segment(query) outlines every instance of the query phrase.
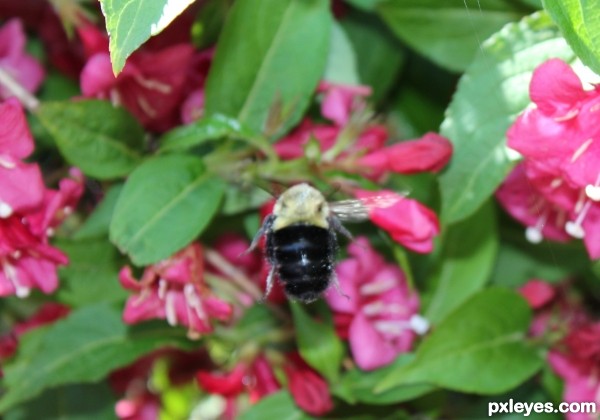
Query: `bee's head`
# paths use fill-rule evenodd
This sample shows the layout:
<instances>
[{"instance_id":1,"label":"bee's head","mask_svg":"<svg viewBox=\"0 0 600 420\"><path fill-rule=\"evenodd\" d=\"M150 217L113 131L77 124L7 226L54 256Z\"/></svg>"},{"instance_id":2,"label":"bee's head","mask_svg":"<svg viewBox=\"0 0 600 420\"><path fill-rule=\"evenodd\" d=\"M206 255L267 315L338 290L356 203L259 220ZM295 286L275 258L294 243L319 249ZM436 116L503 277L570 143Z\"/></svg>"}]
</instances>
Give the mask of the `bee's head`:
<instances>
[{"instance_id":1,"label":"bee's head","mask_svg":"<svg viewBox=\"0 0 600 420\"><path fill-rule=\"evenodd\" d=\"M281 195L274 206L273 213L276 217L274 229L282 228L295 223L306 223L325 228L329 227L327 219L330 212L329 207L324 197L319 191L305 183L290 188Z\"/></svg>"}]
</instances>

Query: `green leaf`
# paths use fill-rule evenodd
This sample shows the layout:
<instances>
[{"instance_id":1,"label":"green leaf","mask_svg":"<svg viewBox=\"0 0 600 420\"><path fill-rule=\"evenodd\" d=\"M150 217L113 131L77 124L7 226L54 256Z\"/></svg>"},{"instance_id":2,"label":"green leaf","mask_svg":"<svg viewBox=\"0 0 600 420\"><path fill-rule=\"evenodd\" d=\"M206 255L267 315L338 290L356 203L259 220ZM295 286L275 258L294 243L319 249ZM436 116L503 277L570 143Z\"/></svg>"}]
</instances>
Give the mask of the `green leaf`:
<instances>
[{"instance_id":1,"label":"green leaf","mask_svg":"<svg viewBox=\"0 0 600 420\"><path fill-rule=\"evenodd\" d=\"M203 162L194 156L170 155L152 159L139 166L129 177L118 199L110 227L110 239L123 252L128 254L136 265L147 265L168 257L188 244L205 229L219 207L225 188L224 181L206 173Z\"/></svg>"},{"instance_id":2,"label":"green leaf","mask_svg":"<svg viewBox=\"0 0 600 420\"><path fill-rule=\"evenodd\" d=\"M361 9L367 11L373 11L378 4L386 0L348 0L348 3L359 9Z\"/></svg>"},{"instance_id":3,"label":"green leaf","mask_svg":"<svg viewBox=\"0 0 600 420\"><path fill-rule=\"evenodd\" d=\"M339 23L334 22L332 26L332 31L330 41L331 42L324 78L328 82L339 84L356 85L360 84L358 73L356 56L349 39Z\"/></svg>"},{"instance_id":4,"label":"green leaf","mask_svg":"<svg viewBox=\"0 0 600 420\"><path fill-rule=\"evenodd\" d=\"M286 391L280 391L261 399L257 404L252 405L250 409L239 416L239 420L262 420L267 419L290 420L306 420L314 418L304 413L301 409L296 406L290 394Z\"/></svg>"},{"instance_id":5,"label":"green leaf","mask_svg":"<svg viewBox=\"0 0 600 420\"><path fill-rule=\"evenodd\" d=\"M505 145L505 133L518 114L530 103L528 89L532 73L537 66L550 57L558 57L568 61L574 58L573 53L545 13L535 13L518 23L510 24L488 39L483 45L483 50L461 78L456 92L446 113L446 117L441 126L441 133L452 141L454 148L453 157L447 169L439 179L442 198L442 221L448 224L464 219L477 210L492 194L510 170L515 156Z\"/></svg>"},{"instance_id":6,"label":"green leaf","mask_svg":"<svg viewBox=\"0 0 600 420\"><path fill-rule=\"evenodd\" d=\"M445 2L437 0L389 0L378 4L376 8L380 15L397 35L410 46L437 64L450 70L457 71L464 71L473 59L480 48L480 43L508 23L519 19L522 15L510 6L509 2L498 0L488 0L484 2Z\"/></svg>"},{"instance_id":7,"label":"green leaf","mask_svg":"<svg viewBox=\"0 0 600 420\"><path fill-rule=\"evenodd\" d=\"M115 248L104 239L94 239L90 240L59 240L56 245L69 256L69 265L59 269L59 275L61 279L61 287L58 292L57 299L73 307L83 306L99 302L108 302L125 301L127 294L118 281L118 272L123 264Z\"/></svg>"},{"instance_id":8,"label":"green leaf","mask_svg":"<svg viewBox=\"0 0 600 420\"><path fill-rule=\"evenodd\" d=\"M333 386L332 390L333 394L353 405L358 402L362 403L378 405L387 405L411 400L433 391L435 387L425 384L400 386L381 393L374 393L373 390L389 373L409 363L414 359L414 355L410 354L402 354L392 364L369 372L365 372L358 369L353 369L348 372L338 381Z\"/></svg>"},{"instance_id":9,"label":"green leaf","mask_svg":"<svg viewBox=\"0 0 600 420\"><path fill-rule=\"evenodd\" d=\"M255 131L272 135L283 132L298 121L306 108L325 67L332 21L328 0L238 0L233 6L218 43L206 86L206 110L208 114L222 113L235 118Z\"/></svg>"},{"instance_id":10,"label":"green leaf","mask_svg":"<svg viewBox=\"0 0 600 420\"><path fill-rule=\"evenodd\" d=\"M97 384L81 384L64 386L48 390L32 401L11 410L4 415L4 420L37 420L41 419L48 420L86 420L90 419L101 420L111 420L115 418L115 409L116 399L114 394L106 383Z\"/></svg>"},{"instance_id":11,"label":"green leaf","mask_svg":"<svg viewBox=\"0 0 600 420\"><path fill-rule=\"evenodd\" d=\"M113 71L116 76L125 65L125 60L143 43L152 36L157 35L191 4L194 0L182 0L178 1L160 0L100 0L106 23L106 28L110 38L109 46Z\"/></svg>"},{"instance_id":12,"label":"green leaf","mask_svg":"<svg viewBox=\"0 0 600 420\"><path fill-rule=\"evenodd\" d=\"M539 278L551 282L559 282L570 276L575 276L583 273L589 264L589 257L581 245L574 242L567 243L545 242L533 246L525 240L524 233L520 232L521 240L511 240L501 245L491 279L491 283L512 288L521 286L533 278Z\"/></svg>"},{"instance_id":13,"label":"green leaf","mask_svg":"<svg viewBox=\"0 0 600 420\"><path fill-rule=\"evenodd\" d=\"M429 282L433 287L433 292L425 311L425 318L436 324L443 319L446 315L459 306L475 293L482 289L492 273L498 249L498 241L494 208L492 202L488 203L468 219L449 228L444 237L440 258L440 263L434 272L433 277Z\"/></svg>"},{"instance_id":14,"label":"green leaf","mask_svg":"<svg viewBox=\"0 0 600 420\"><path fill-rule=\"evenodd\" d=\"M599 4L594 1L568 0L562 1L549 1L545 0L543 3L544 7L558 26L569 44L584 64L589 67L596 73L600 74L600 11Z\"/></svg>"},{"instance_id":15,"label":"green leaf","mask_svg":"<svg viewBox=\"0 0 600 420\"><path fill-rule=\"evenodd\" d=\"M354 13L342 21L342 25L350 41L356 57L360 57L357 63L360 84L365 84L372 87L373 93L370 99L377 103L384 98L395 80L404 61L404 50L380 19L373 15Z\"/></svg>"},{"instance_id":16,"label":"green leaf","mask_svg":"<svg viewBox=\"0 0 600 420\"><path fill-rule=\"evenodd\" d=\"M141 356L164 346L188 347L188 343L182 330L154 323L129 328L122 323L120 310L101 304L82 308L74 311L66 318L46 328L37 329L24 335L21 340L19 352L13 362L4 368L4 384L7 390L0 400L0 412L39 395L43 390L61 385L77 383L94 383L105 377L109 372L132 362Z\"/></svg>"},{"instance_id":17,"label":"green leaf","mask_svg":"<svg viewBox=\"0 0 600 420\"><path fill-rule=\"evenodd\" d=\"M208 141L215 140L225 137L237 137L249 139L257 135L246 127L242 125L236 120L220 114L216 114L207 116L190 124L178 127L166 133L161 139L160 152L184 151L204 143Z\"/></svg>"},{"instance_id":18,"label":"green leaf","mask_svg":"<svg viewBox=\"0 0 600 420\"><path fill-rule=\"evenodd\" d=\"M52 135L61 153L69 163L78 167L87 175L101 179L110 179L126 175L140 162L140 152L143 146L144 131L138 122L123 108L113 107L108 101L90 100L83 101L47 102L41 104L36 114L42 124Z\"/></svg>"},{"instance_id":19,"label":"green leaf","mask_svg":"<svg viewBox=\"0 0 600 420\"><path fill-rule=\"evenodd\" d=\"M478 293L447 317L421 344L416 352L414 361L389 373L376 388L374 392L383 392L402 385L427 383L457 391L480 394L493 394L505 392L515 387L533 375L543 365L543 360L536 350L526 340L526 333L531 320L531 312L525 300L514 292L505 289L493 288Z\"/></svg>"},{"instance_id":20,"label":"green leaf","mask_svg":"<svg viewBox=\"0 0 600 420\"><path fill-rule=\"evenodd\" d=\"M116 184L109 189L100 203L96 206L94 210L74 235L74 239L83 239L98 238L108 236L110 222L111 222L115 206L124 184Z\"/></svg>"},{"instance_id":21,"label":"green leaf","mask_svg":"<svg viewBox=\"0 0 600 420\"><path fill-rule=\"evenodd\" d=\"M305 361L325 377L328 381L333 383L337 380L341 363L344 356L344 347L341 341L336 335L331 316L321 321L318 321L310 317L305 311L303 305L295 302L290 302L296 333L296 337L300 354Z\"/></svg>"}]
</instances>

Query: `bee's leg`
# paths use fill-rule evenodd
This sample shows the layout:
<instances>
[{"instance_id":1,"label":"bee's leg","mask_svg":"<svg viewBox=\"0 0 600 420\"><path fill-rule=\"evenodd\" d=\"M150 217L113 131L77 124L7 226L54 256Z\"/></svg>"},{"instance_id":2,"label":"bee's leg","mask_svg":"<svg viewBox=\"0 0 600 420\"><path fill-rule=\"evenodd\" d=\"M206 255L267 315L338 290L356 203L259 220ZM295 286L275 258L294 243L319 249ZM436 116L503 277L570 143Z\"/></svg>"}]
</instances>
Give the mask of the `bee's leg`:
<instances>
[{"instance_id":1,"label":"bee's leg","mask_svg":"<svg viewBox=\"0 0 600 420\"><path fill-rule=\"evenodd\" d=\"M335 269L332 274L331 280L337 292L342 296L349 300L351 298L346 294L345 294L341 288L339 281L339 280L335 271Z\"/></svg>"},{"instance_id":2,"label":"bee's leg","mask_svg":"<svg viewBox=\"0 0 600 420\"><path fill-rule=\"evenodd\" d=\"M270 270L266 280L266 286L265 293L261 300L260 301L261 303L265 302L272 289L274 280L275 272L275 266L273 265Z\"/></svg>"},{"instance_id":3,"label":"bee's leg","mask_svg":"<svg viewBox=\"0 0 600 420\"><path fill-rule=\"evenodd\" d=\"M351 233L344 227L339 219L339 218L334 215L330 215L332 216L329 216L328 220L331 226L335 231L340 233L346 237L351 241L354 239Z\"/></svg>"},{"instance_id":4,"label":"bee's leg","mask_svg":"<svg viewBox=\"0 0 600 420\"><path fill-rule=\"evenodd\" d=\"M259 230L254 237L248 249L239 255L241 256L245 255L252 251L257 247L260 240L262 236L266 234L271 228L275 217L271 214L265 218L263 224Z\"/></svg>"}]
</instances>

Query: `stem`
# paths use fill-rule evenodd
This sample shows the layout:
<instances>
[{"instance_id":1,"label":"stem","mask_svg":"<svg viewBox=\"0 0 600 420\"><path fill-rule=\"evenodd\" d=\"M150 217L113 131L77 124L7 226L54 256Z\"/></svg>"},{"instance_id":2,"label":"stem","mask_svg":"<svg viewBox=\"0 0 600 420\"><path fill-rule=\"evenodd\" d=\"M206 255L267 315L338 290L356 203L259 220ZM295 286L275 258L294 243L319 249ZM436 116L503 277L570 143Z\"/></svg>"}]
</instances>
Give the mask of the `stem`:
<instances>
[{"instance_id":1,"label":"stem","mask_svg":"<svg viewBox=\"0 0 600 420\"><path fill-rule=\"evenodd\" d=\"M38 108L40 104L39 100L29 92L4 68L0 67L0 84L10 91L21 103L26 109L32 112Z\"/></svg>"}]
</instances>

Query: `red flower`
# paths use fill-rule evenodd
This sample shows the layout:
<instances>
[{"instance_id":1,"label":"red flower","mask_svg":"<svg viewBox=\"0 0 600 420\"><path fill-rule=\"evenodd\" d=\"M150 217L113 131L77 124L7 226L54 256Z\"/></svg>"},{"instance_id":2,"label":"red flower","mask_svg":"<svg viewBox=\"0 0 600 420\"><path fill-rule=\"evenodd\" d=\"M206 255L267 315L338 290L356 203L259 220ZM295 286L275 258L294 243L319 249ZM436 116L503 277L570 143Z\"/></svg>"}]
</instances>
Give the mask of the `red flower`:
<instances>
[{"instance_id":1,"label":"red flower","mask_svg":"<svg viewBox=\"0 0 600 420\"><path fill-rule=\"evenodd\" d=\"M21 159L27 157L33 150L33 140L26 123L22 108L16 100L10 99L0 105L1 128L0 133L0 178L4 179L0 187L0 296L15 294L20 297L28 296L32 288L38 288L45 293L51 293L58 285L56 266L68 263L67 257L61 252L48 244L48 236L52 235L53 229L73 210L83 191L83 180L81 174L75 171L76 180L65 179L61 181L59 191L45 189L38 165L21 163Z\"/></svg>"},{"instance_id":2,"label":"red flower","mask_svg":"<svg viewBox=\"0 0 600 420\"><path fill-rule=\"evenodd\" d=\"M233 397L243 392L245 388L244 379L248 371L247 367L242 364L239 364L231 371L226 374L204 371L198 371L196 376L199 386L207 392L221 395L225 397Z\"/></svg>"},{"instance_id":3,"label":"red flower","mask_svg":"<svg viewBox=\"0 0 600 420\"><path fill-rule=\"evenodd\" d=\"M98 38L103 37L95 27L87 26L79 31L90 56L81 73L81 88L84 96L111 100L116 105L122 105L138 118L142 124L155 131L165 131L179 121L179 106L183 98L189 68L192 62L193 46L186 44L175 45L156 52L140 50L130 56L121 73L116 78L112 72L112 67L106 43Z\"/></svg>"},{"instance_id":4,"label":"red flower","mask_svg":"<svg viewBox=\"0 0 600 420\"><path fill-rule=\"evenodd\" d=\"M225 374L203 370L197 371L196 376L199 386L207 392L213 394L217 394L225 397L227 401L225 414L223 415L227 418L234 418L237 411L236 403L235 399L241 394L247 390L250 394L250 402L255 403L264 397L280 389L280 386L274 374L272 367L264 356L260 355L249 364L243 363L238 364L229 372Z\"/></svg>"},{"instance_id":5,"label":"red flower","mask_svg":"<svg viewBox=\"0 0 600 420\"><path fill-rule=\"evenodd\" d=\"M370 174L373 178L379 178L384 172L392 172L406 174L418 173L427 171L434 172L440 171L448 162L452 154L452 144L445 138L435 133L428 133L419 139L403 141L384 148L380 148L366 155L358 160L359 165L369 168Z\"/></svg>"},{"instance_id":6,"label":"red flower","mask_svg":"<svg viewBox=\"0 0 600 420\"><path fill-rule=\"evenodd\" d=\"M376 225L387 231L395 241L415 252L428 253L433 249L433 239L439 232L439 223L435 213L415 200L409 199L388 190L374 191L356 190L355 195L360 199L375 199L388 204L369 207L369 218Z\"/></svg>"},{"instance_id":7,"label":"red flower","mask_svg":"<svg viewBox=\"0 0 600 420\"><path fill-rule=\"evenodd\" d=\"M319 416L325 414L333 409L333 404L327 382L303 360L295 353L290 355L287 362L284 367L288 380L288 384L289 390L294 400L299 407L311 415Z\"/></svg>"},{"instance_id":8,"label":"red flower","mask_svg":"<svg viewBox=\"0 0 600 420\"><path fill-rule=\"evenodd\" d=\"M332 148L341 132L341 127L322 124L318 124L306 119L291 133L286 137L274 144L274 148L278 156L283 159L293 159L301 157L305 155L304 149L310 140L314 140L318 142L321 152L325 152ZM388 136L387 131L384 126L375 125L367 128L362 132L354 144L339 156L343 157L349 155L377 150L382 147Z\"/></svg>"},{"instance_id":9,"label":"red flower","mask_svg":"<svg viewBox=\"0 0 600 420\"><path fill-rule=\"evenodd\" d=\"M124 321L129 324L134 324L145 320L157 318L165 319L173 326L179 324L188 326L188 334L192 339L212 331L211 319L228 320L233 312L230 304L216 297L204 282L203 278L204 266L202 250L199 244L192 244L168 259L146 267L140 281L136 280L133 276L130 267L126 266L119 272L119 279L123 287L137 293L130 297L127 301L123 316Z\"/></svg>"}]
</instances>

